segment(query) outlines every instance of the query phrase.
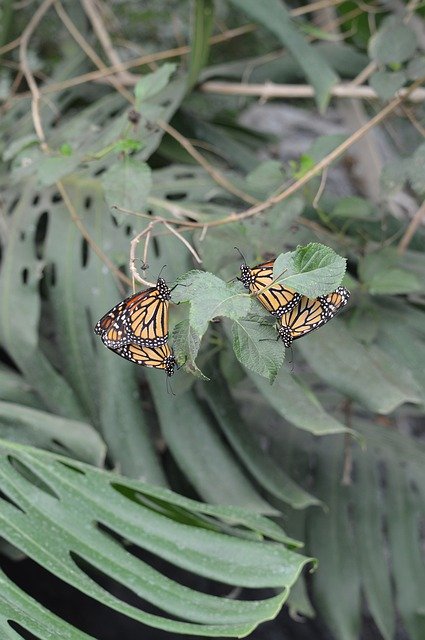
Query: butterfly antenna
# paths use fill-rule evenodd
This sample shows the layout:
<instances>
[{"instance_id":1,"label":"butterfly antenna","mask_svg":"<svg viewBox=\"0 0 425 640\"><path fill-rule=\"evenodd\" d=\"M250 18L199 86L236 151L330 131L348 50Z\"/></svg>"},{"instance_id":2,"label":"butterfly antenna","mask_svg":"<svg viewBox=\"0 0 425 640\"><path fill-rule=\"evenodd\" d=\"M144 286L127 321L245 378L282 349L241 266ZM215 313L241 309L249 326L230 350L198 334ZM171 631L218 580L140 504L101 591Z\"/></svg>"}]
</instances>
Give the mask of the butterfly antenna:
<instances>
[{"instance_id":1,"label":"butterfly antenna","mask_svg":"<svg viewBox=\"0 0 425 640\"><path fill-rule=\"evenodd\" d=\"M158 278L160 278L163 271L166 267L168 265L163 265L158 275Z\"/></svg>"},{"instance_id":2,"label":"butterfly antenna","mask_svg":"<svg viewBox=\"0 0 425 640\"><path fill-rule=\"evenodd\" d=\"M243 254L238 247L235 246L234 249L239 253L242 258L244 262L244 264L247 264L245 256Z\"/></svg>"}]
</instances>

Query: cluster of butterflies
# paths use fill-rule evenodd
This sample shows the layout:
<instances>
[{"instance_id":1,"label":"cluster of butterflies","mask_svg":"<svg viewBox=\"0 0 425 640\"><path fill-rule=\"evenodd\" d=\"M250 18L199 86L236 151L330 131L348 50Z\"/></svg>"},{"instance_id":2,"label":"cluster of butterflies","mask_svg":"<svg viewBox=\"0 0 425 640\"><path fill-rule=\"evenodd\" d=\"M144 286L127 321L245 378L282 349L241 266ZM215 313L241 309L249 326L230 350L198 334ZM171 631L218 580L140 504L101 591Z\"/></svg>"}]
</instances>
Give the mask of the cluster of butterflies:
<instances>
[{"instance_id":1,"label":"cluster of butterflies","mask_svg":"<svg viewBox=\"0 0 425 640\"><path fill-rule=\"evenodd\" d=\"M105 346L129 361L148 367L163 369L168 376L172 376L176 366L176 360L172 350L168 343L168 313L172 290L167 285L164 279L159 276L157 285L128 297L110 310L96 324L94 330L101 338ZM350 294L346 288L341 286L330 294L312 299L302 295L284 285L274 283L273 274L274 259L252 268L244 262L240 267L241 275L239 279L243 284L277 320L278 338L282 339L284 346L290 348L293 341L302 337L327 323L348 301Z\"/></svg>"}]
</instances>

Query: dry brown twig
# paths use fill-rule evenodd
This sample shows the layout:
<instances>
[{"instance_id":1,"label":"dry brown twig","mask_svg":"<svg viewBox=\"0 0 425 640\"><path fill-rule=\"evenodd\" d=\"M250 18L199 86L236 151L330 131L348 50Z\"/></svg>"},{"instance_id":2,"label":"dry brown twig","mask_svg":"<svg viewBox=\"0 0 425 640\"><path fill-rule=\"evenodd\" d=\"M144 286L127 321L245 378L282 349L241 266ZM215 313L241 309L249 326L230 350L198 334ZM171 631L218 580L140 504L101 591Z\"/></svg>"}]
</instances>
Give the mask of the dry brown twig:
<instances>
[{"instance_id":1,"label":"dry brown twig","mask_svg":"<svg viewBox=\"0 0 425 640\"><path fill-rule=\"evenodd\" d=\"M417 230L421 224L425 219L425 200L420 206L411 220L404 234L401 239L397 248L398 255L402 255L406 251Z\"/></svg>"}]
</instances>

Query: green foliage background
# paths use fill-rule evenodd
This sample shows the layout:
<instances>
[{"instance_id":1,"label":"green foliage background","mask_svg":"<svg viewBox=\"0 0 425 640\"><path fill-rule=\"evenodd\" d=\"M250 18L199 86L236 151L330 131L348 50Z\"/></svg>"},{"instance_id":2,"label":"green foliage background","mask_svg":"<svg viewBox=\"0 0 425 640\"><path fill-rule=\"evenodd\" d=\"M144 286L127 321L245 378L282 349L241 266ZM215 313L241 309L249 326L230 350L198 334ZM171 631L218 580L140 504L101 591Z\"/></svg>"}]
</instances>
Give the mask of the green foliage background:
<instances>
[{"instance_id":1,"label":"green foliage background","mask_svg":"<svg viewBox=\"0 0 425 640\"><path fill-rule=\"evenodd\" d=\"M317 109L325 113L334 84L353 79L371 63L369 83L380 99L366 106L365 117L372 117L394 93L425 75L423 45L416 33L424 10L412 3L391 14L378 4L373 11L345 1L330 11L340 31L319 29L303 3L198 0L193 3L117 3L97 14L122 58L131 56L124 42L143 43L143 54L176 46L169 15L193 50L155 69L140 63L123 85L92 80L68 85L69 79L93 71L93 63L65 27L63 9L86 44L106 56L86 12L89 2L38 3L41 22L35 25L32 5L15 11L10 1L1 8L1 47L19 37L15 47L1 49L1 107L0 438L0 532L3 554L28 556L82 592L133 619L176 634L234 637L248 635L261 622L275 617L287 598L291 614L322 617L336 639L359 639L365 610L385 640L404 630L411 640L422 640L425 627L425 576L421 545L425 494L423 426L425 395L425 236L420 225L407 243L408 218L394 208L395 194L403 194L420 209L424 191L423 104L409 103L408 119L399 111L384 134L395 158L382 169L379 197L337 197L326 187L316 203L320 180L313 168L344 140L334 136L319 137L308 153L285 166L276 160L259 161L259 150L274 141L238 124L237 116L253 99L203 93L196 84L211 79L242 81L286 83L306 82L314 87ZM271 254L287 253L312 242L324 243L349 261L343 282L353 294L343 315L294 345L294 372L284 359L283 344L260 340L277 335L265 312L234 279L239 273L238 245L252 265ZM158 222L149 246L147 278L154 280L165 263L167 281L187 284L174 290L171 324L176 355L185 365L172 380L175 396L167 394L163 374L126 363L104 348L91 330L97 319L126 293L130 241L156 218L200 223L193 229L178 227L202 259L202 272L185 245ZM22 638L12 621L40 638L60 637L79 640L88 636L51 613L0 574L0 626L3 638ZM130 553L129 542L187 571L221 583L220 596L202 593L166 576ZM107 575L160 609L158 616L121 601L101 586ZM46 145L40 145L25 74L32 73L43 93L37 105ZM226 39L210 48L208 38L223 26L237 27L250 23L240 40ZM233 587L267 589L254 603L226 596ZM314 296L333 274L328 264L306 285ZM269 206L259 215L216 223L270 199ZM192 140L208 164L201 165L181 142ZM290 197L271 199L296 181L299 186ZM141 115L137 123L128 118L130 107ZM25 33L31 40L26 54Z\"/></svg>"}]
</instances>

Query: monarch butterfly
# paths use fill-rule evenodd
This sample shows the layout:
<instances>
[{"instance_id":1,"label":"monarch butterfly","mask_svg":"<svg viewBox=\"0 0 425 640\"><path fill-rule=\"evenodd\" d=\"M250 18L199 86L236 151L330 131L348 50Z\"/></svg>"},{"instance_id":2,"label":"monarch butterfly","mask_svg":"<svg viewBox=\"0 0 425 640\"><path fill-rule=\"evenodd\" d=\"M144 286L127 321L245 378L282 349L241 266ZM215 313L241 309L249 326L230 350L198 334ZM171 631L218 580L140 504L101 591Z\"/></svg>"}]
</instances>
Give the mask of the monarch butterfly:
<instances>
[{"instance_id":1,"label":"monarch butterfly","mask_svg":"<svg viewBox=\"0 0 425 640\"><path fill-rule=\"evenodd\" d=\"M340 286L333 292L327 295L312 299L302 295L299 304L288 312L280 316L278 320L278 335L282 340L286 348L290 348L293 341L302 337L324 325L335 316L348 301L351 293L344 287Z\"/></svg>"},{"instance_id":2,"label":"monarch butterfly","mask_svg":"<svg viewBox=\"0 0 425 640\"><path fill-rule=\"evenodd\" d=\"M98 321L94 328L94 332L99 335L106 346L113 350L130 343L153 348L166 344L168 337L168 310L171 291L164 279L159 277L156 286L147 289L128 297L115 306Z\"/></svg>"},{"instance_id":3,"label":"monarch butterfly","mask_svg":"<svg viewBox=\"0 0 425 640\"><path fill-rule=\"evenodd\" d=\"M281 284L273 284L273 268L274 260L272 260L251 268L245 262L240 266L241 276L239 279L250 292L256 295L261 304L273 315L279 318L284 314L294 309L301 299L301 295L292 289ZM265 286L269 288L264 290Z\"/></svg>"},{"instance_id":4,"label":"monarch butterfly","mask_svg":"<svg viewBox=\"0 0 425 640\"><path fill-rule=\"evenodd\" d=\"M173 351L167 343L154 347L139 345L133 343L129 343L112 350L122 357L132 362L151 368L164 369L168 377L173 376L176 365L176 360Z\"/></svg>"}]
</instances>

